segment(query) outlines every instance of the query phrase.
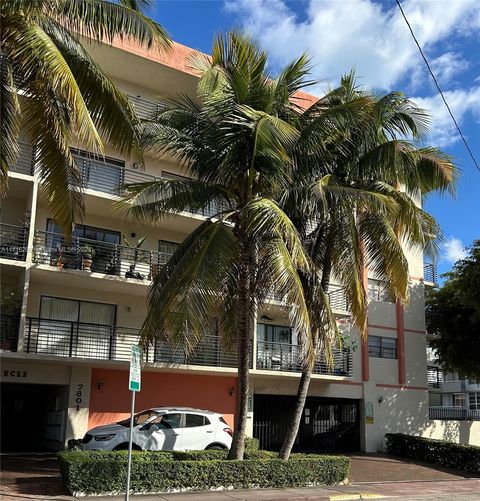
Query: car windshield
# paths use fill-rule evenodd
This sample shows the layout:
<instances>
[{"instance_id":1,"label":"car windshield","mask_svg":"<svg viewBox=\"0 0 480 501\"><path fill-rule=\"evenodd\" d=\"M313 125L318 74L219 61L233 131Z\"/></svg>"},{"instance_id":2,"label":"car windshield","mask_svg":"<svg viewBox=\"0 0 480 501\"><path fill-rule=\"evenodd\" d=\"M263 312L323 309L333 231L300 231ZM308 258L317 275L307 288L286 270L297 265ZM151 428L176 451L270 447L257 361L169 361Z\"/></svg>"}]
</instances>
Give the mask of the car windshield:
<instances>
[{"instance_id":1,"label":"car windshield","mask_svg":"<svg viewBox=\"0 0 480 501\"><path fill-rule=\"evenodd\" d=\"M157 412L156 412L152 410L147 410L138 413L134 415L134 427L137 426L142 425L152 417L157 415ZM118 424L122 426L129 427L130 425L130 417L117 423Z\"/></svg>"}]
</instances>

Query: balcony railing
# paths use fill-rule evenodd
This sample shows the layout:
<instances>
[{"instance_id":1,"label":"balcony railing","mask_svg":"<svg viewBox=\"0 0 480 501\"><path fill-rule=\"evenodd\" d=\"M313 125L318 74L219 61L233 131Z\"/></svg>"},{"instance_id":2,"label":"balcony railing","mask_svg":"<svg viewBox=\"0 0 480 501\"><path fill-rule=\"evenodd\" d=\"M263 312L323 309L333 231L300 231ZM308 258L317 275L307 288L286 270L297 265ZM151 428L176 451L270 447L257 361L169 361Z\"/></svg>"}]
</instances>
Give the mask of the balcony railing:
<instances>
[{"instance_id":1,"label":"balcony railing","mask_svg":"<svg viewBox=\"0 0 480 501\"><path fill-rule=\"evenodd\" d=\"M131 344L137 344L139 340L138 329L90 323L33 318L27 318L27 324L24 344L26 352L42 355L106 360L129 361ZM174 345L163 341L157 341L150 344L144 352L144 361L148 363L164 363L178 365L192 365L222 367L236 367L237 358L235 353L223 346L218 337L213 335L206 335L195 349L194 353L188 354L181 344Z\"/></svg>"},{"instance_id":2,"label":"balcony railing","mask_svg":"<svg viewBox=\"0 0 480 501\"><path fill-rule=\"evenodd\" d=\"M17 351L17 347L19 331L20 315L10 315L1 313L0 316L0 349L6 351L10 351L14 352Z\"/></svg>"},{"instance_id":3,"label":"balcony railing","mask_svg":"<svg viewBox=\"0 0 480 501\"><path fill-rule=\"evenodd\" d=\"M257 341L257 369L287 372L302 372L302 366L299 347L296 345L272 342ZM324 374L351 377L352 373L352 353L348 350L335 350L334 355L333 366L329 367L324 361L319 359L316 363L313 370L314 374Z\"/></svg>"},{"instance_id":4,"label":"balcony railing","mask_svg":"<svg viewBox=\"0 0 480 501\"><path fill-rule=\"evenodd\" d=\"M35 151L34 147L30 143L23 141L18 142L19 147L19 151L18 156L15 162L10 167L10 171L28 175L34 175L35 157Z\"/></svg>"},{"instance_id":5,"label":"balcony railing","mask_svg":"<svg viewBox=\"0 0 480 501\"><path fill-rule=\"evenodd\" d=\"M450 420L473 421L480 421L480 410L472 410L460 407L450 407L437 406L429 408L429 419L434 420Z\"/></svg>"},{"instance_id":6,"label":"balcony railing","mask_svg":"<svg viewBox=\"0 0 480 501\"><path fill-rule=\"evenodd\" d=\"M440 388L442 387L444 378L443 377L443 370L438 367L434 366L428 366L427 369L427 376L428 386L432 388Z\"/></svg>"},{"instance_id":7,"label":"balcony railing","mask_svg":"<svg viewBox=\"0 0 480 501\"><path fill-rule=\"evenodd\" d=\"M123 277L128 279L145 280L152 280L169 258L166 254L155 251L141 249L79 237L72 237L71 243L67 246L62 235L55 233L36 230L35 235L33 259L35 263L54 266L60 269L73 269Z\"/></svg>"},{"instance_id":8,"label":"balcony railing","mask_svg":"<svg viewBox=\"0 0 480 501\"><path fill-rule=\"evenodd\" d=\"M156 102L145 99L139 96L128 95L128 100L132 103L137 115L141 119L156 119L159 113L165 109L165 105L160 102Z\"/></svg>"},{"instance_id":9,"label":"balcony railing","mask_svg":"<svg viewBox=\"0 0 480 501\"><path fill-rule=\"evenodd\" d=\"M23 227L2 223L0 225L0 257L20 261L25 261L27 252L28 232L28 227Z\"/></svg>"},{"instance_id":10,"label":"balcony railing","mask_svg":"<svg viewBox=\"0 0 480 501\"><path fill-rule=\"evenodd\" d=\"M437 268L436 264L432 263L424 262L423 267L424 279L425 283L433 284L437 284L438 277Z\"/></svg>"}]
</instances>

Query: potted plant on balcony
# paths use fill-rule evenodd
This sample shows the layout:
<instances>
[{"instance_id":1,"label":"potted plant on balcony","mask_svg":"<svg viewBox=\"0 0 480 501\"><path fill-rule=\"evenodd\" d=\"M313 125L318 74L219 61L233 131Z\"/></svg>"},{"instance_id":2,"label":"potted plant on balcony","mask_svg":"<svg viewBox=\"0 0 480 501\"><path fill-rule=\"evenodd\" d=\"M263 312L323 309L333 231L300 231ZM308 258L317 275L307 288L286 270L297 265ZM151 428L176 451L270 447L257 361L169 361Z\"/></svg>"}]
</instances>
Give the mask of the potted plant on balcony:
<instances>
[{"instance_id":1,"label":"potted plant on balcony","mask_svg":"<svg viewBox=\"0 0 480 501\"><path fill-rule=\"evenodd\" d=\"M135 270L137 263L143 260L139 257L140 253L140 249L146 239L146 236L141 237L136 244L132 245L127 238L123 234L123 241L127 247L133 249L132 260L128 270L125 273L125 278L133 278L143 280L145 276Z\"/></svg>"},{"instance_id":2,"label":"potted plant on balcony","mask_svg":"<svg viewBox=\"0 0 480 501\"><path fill-rule=\"evenodd\" d=\"M91 272L91 266L93 262L93 258L95 255L95 248L91 246L87 245L85 245L80 248L80 250L82 261L82 269L86 271Z\"/></svg>"}]
</instances>

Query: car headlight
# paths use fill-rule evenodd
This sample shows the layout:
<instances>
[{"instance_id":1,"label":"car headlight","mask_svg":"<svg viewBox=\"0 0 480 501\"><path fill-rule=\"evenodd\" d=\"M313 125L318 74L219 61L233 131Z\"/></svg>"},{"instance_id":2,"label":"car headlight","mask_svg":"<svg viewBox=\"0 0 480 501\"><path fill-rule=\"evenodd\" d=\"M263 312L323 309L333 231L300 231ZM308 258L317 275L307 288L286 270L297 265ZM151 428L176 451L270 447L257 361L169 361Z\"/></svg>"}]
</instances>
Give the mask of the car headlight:
<instances>
[{"instance_id":1,"label":"car headlight","mask_svg":"<svg viewBox=\"0 0 480 501\"><path fill-rule=\"evenodd\" d=\"M95 441L108 441L115 437L115 434L106 434L102 435L94 435Z\"/></svg>"}]
</instances>

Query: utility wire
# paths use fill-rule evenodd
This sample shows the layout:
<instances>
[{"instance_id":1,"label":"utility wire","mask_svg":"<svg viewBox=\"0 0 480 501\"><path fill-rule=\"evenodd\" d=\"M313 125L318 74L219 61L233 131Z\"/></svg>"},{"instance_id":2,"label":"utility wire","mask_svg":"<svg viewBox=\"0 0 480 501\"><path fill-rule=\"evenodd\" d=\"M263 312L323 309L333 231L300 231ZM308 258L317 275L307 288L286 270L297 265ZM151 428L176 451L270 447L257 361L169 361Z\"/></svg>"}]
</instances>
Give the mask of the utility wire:
<instances>
[{"instance_id":1,"label":"utility wire","mask_svg":"<svg viewBox=\"0 0 480 501\"><path fill-rule=\"evenodd\" d=\"M430 65L420 45L408 20L402 7L400 0L396 0L396 2L413 38L424 61L431 76L442 99L447 109L458 132L476 168L480 173L480 167L460 128L456 119L452 112L450 107L440 87L436 77L432 70Z\"/></svg>"}]
</instances>

